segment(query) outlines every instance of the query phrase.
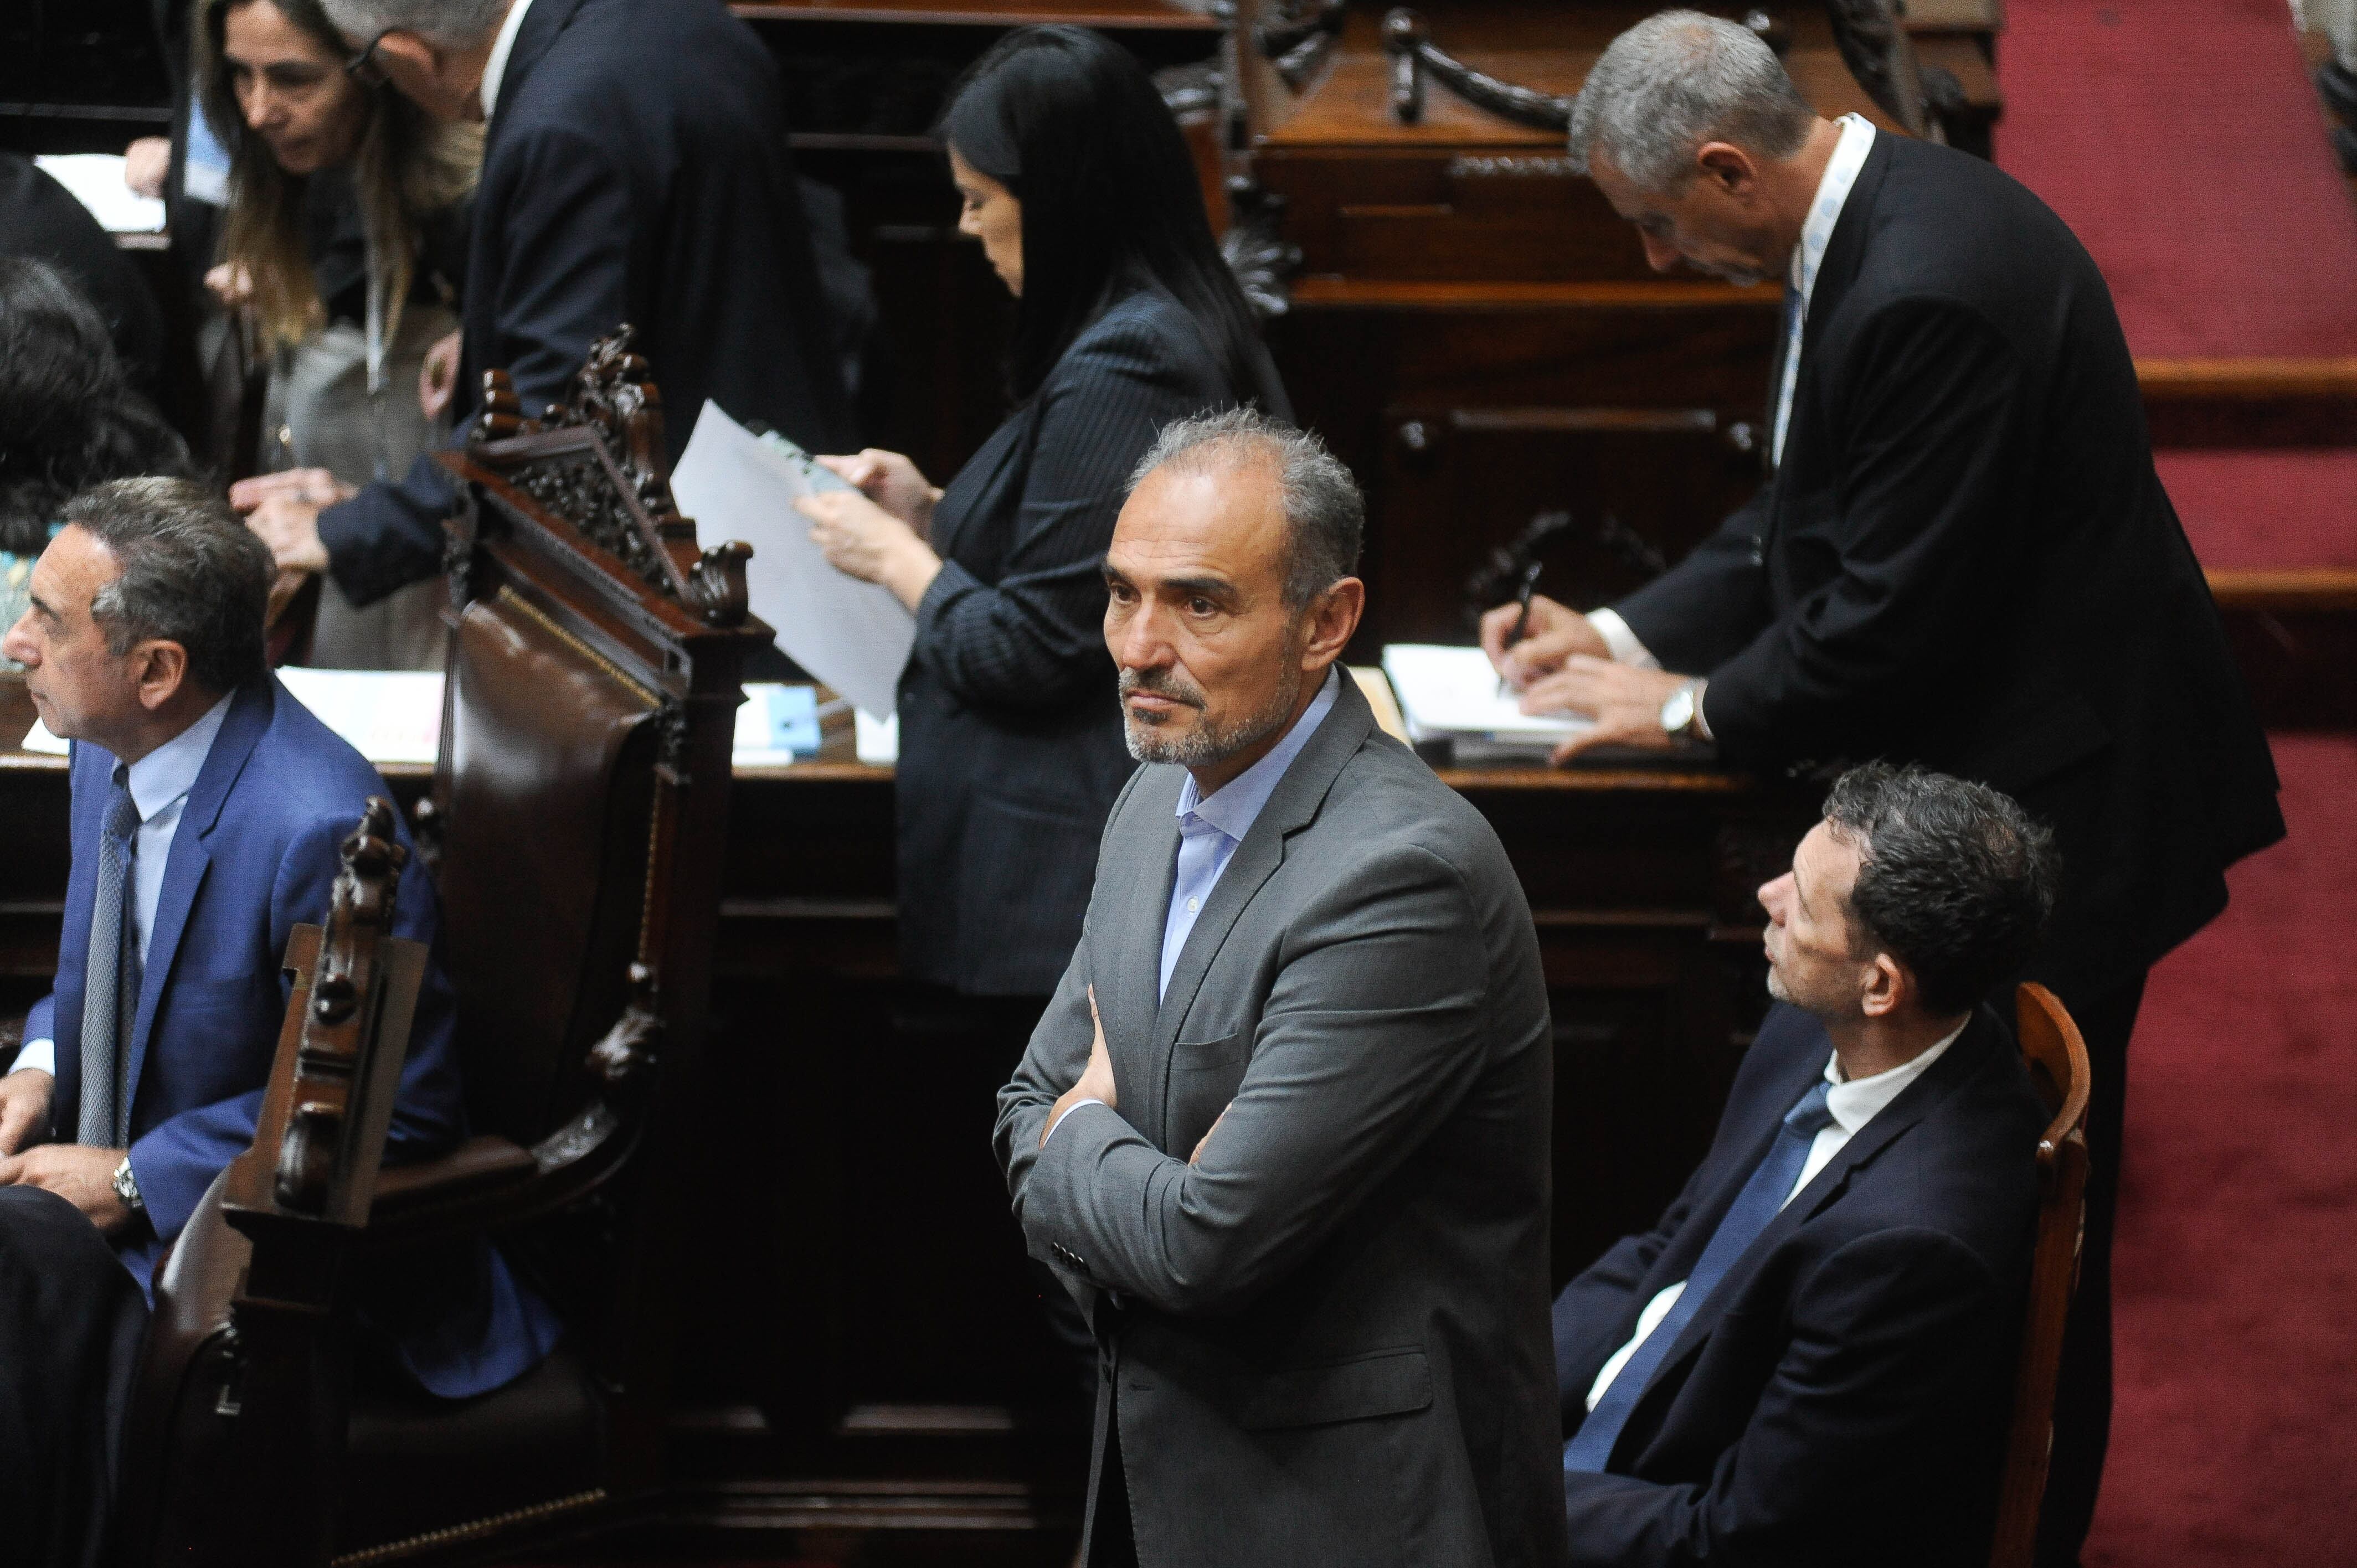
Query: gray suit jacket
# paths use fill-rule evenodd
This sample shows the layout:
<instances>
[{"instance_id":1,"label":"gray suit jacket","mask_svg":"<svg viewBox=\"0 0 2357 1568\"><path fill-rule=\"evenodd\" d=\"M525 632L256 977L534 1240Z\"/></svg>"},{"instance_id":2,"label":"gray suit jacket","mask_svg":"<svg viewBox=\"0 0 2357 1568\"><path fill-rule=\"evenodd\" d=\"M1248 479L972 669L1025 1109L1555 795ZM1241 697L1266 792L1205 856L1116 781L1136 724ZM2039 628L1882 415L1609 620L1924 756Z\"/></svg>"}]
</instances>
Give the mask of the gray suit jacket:
<instances>
[{"instance_id":1,"label":"gray suit jacket","mask_svg":"<svg viewBox=\"0 0 2357 1568\"><path fill-rule=\"evenodd\" d=\"M1143 768L1114 807L1080 947L1000 1103L996 1143L1032 1252L1062 1272L1091 1313L1103 1355L1090 1528L1108 1461L1123 1466L1141 1568L1259 1564L1558 1564L1565 1550L1547 1286L1553 1043L1532 918L1513 870L1487 822L1405 749L1374 729L1367 703L1346 679L1338 703L1283 779L1217 884L1157 1004L1159 950L1175 860L1179 768ZM1049 1106L1082 1072L1091 1047L1090 986L1104 1020L1120 1108L1081 1107L1039 1148ZM1229 1113L1197 1165L1186 1162L1223 1109Z\"/></svg>"}]
</instances>

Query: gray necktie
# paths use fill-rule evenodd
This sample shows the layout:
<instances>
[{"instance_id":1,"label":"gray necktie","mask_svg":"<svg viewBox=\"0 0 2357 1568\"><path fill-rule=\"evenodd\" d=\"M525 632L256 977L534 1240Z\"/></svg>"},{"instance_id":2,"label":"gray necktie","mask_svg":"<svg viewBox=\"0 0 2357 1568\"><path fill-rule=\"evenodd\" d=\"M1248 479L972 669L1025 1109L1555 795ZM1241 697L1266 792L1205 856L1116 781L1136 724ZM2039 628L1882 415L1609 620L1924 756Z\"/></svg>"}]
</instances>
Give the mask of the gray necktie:
<instances>
[{"instance_id":1,"label":"gray necktie","mask_svg":"<svg viewBox=\"0 0 2357 1568\"><path fill-rule=\"evenodd\" d=\"M126 885L135 851L133 838L141 820L127 787L127 769L120 763L115 768L99 848L98 876L90 933L81 1044L82 1075L77 1142L86 1147L113 1148L126 1145L128 1112L124 1081L127 1065L124 1048L139 998L139 954L127 920Z\"/></svg>"}]
</instances>

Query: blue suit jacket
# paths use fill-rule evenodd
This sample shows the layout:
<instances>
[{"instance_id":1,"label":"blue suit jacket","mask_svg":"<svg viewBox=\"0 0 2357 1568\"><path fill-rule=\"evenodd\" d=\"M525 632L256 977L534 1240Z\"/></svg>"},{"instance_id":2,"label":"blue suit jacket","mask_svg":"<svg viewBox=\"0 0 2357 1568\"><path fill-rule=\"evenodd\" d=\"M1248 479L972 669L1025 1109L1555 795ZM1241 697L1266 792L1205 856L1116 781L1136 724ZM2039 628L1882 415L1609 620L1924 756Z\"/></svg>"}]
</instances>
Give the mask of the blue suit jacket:
<instances>
[{"instance_id":1,"label":"blue suit jacket","mask_svg":"<svg viewBox=\"0 0 2357 1568\"><path fill-rule=\"evenodd\" d=\"M188 798L167 859L129 1048L131 1157L149 1220L116 1240L118 1253L146 1289L156 1263L219 1173L251 1144L292 986L282 960L295 924L325 924L343 841L370 795L392 796L377 770L292 697L274 677L261 676L239 689ZM428 1391L449 1398L487 1391L532 1369L554 1343L559 1328L550 1309L519 1286L493 1250L469 1247L368 1284L363 1306L404 1366ZM458 1142L467 1133L453 1036L454 997L437 950L437 905L429 877L413 856L396 896L395 930L432 951L389 1134L388 1159L425 1157ZM26 1038L52 1037L58 1049L51 1137L75 1140L81 1083L81 1033L98 843L115 757L98 746L76 742L70 760L72 858L56 986L27 1016Z\"/></svg>"},{"instance_id":2,"label":"blue suit jacket","mask_svg":"<svg viewBox=\"0 0 2357 1568\"><path fill-rule=\"evenodd\" d=\"M2003 1423L2007 1415L2038 1200L2035 1149L2045 1118L2008 1029L1985 1006L1950 1049L1866 1125L1784 1208L1701 1305L1652 1374L1604 1473L1565 1475L1571 1563L1577 1568L1733 1568L1738 1565L1972 1568L1987 1561ZM1831 1047L1822 1024L1798 1008L1773 1007L1741 1067L1709 1154L1655 1230L1625 1239L1565 1288L1554 1309L1558 1381L1566 1437L1586 1419L1584 1395L1657 1291L1689 1276L1710 1236L1764 1155L1783 1114L1824 1070Z\"/></svg>"}]
</instances>

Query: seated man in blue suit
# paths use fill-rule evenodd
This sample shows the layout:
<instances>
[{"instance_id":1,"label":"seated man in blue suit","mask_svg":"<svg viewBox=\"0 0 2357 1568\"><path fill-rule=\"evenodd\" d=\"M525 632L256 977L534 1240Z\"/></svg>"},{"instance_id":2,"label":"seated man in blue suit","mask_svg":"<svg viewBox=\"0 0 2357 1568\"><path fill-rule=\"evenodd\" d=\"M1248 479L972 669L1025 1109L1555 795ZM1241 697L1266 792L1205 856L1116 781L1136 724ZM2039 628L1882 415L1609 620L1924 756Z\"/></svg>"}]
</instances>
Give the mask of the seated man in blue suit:
<instances>
[{"instance_id":1,"label":"seated man in blue suit","mask_svg":"<svg viewBox=\"0 0 2357 1568\"><path fill-rule=\"evenodd\" d=\"M1843 776L1786 874L1762 887L1773 1007L1741 1067L1709 1155L1654 1230L1623 1240L1564 1290L1554 1310L1571 1563L1623 1568L1783 1563L1819 1568L1985 1563L2039 1201L2034 1151L2045 1119L2007 1025L1982 1002L2032 953L2053 899L2057 869L2049 834L2003 794L1943 775L1876 764Z\"/></svg>"},{"instance_id":2,"label":"seated man in blue suit","mask_svg":"<svg viewBox=\"0 0 2357 1568\"><path fill-rule=\"evenodd\" d=\"M267 551L224 506L188 481L145 478L101 485L73 500L31 576L32 606L0 645L27 669L27 687L46 726L71 744L71 865L56 985L27 1019L26 1046L0 1087L0 1187L47 1188L96 1225L143 1289L214 1177L251 1144L289 993L281 959L296 923L325 924L339 854L368 796L392 793L373 767L292 698L266 668L262 628L273 569ZM448 1399L480 1394L530 1370L554 1344L559 1325L488 1246L474 1246L367 1283L361 1305L377 1348L423 1390ZM436 957L427 970L389 1137L389 1159L416 1158L455 1144L466 1133L453 1036L453 994ZM395 931L433 946L438 920L432 884L413 856L397 892Z\"/></svg>"}]
</instances>

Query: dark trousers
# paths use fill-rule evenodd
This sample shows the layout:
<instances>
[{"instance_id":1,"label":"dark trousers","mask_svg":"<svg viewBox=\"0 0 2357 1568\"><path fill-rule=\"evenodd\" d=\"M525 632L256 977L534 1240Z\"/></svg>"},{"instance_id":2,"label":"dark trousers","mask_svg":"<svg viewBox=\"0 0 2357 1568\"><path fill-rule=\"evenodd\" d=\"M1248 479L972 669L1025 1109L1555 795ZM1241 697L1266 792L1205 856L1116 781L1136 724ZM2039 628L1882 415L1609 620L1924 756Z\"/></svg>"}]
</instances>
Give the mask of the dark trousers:
<instances>
[{"instance_id":1,"label":"dark trousers","mask_svg":"<svg viewBox=\"0 0 2357 1568\"><path fill-rule=\"evenodd\" d=\"M0 1187L0 1568L95 1568L108 1560L120 1434L149 1315L141 1290L94 1227L66 1200L39 1188Z\"/></svg>"},{"instance_id":2,"label":"dark trousers","mask_svg":"<svg viewBox=\"0 0 2357 1568\"><path fill-rule=\"evenodd\" d=\"M2113 1391L2111 1260L2122 1160L2128 1047L2145 988L2145 977L2139 974L2132 983L2102 992L2059 995L2079 1028L2089 1056L2092 1079L2086 1124L2089 1156L2083 1254L2078 1285L2066 1326L2054 1408L2051 1457L2040 1528L2037 1559L2040 1568L2074 1568L2095 1507L2108 1443Z\"/></svg>"}]
</instances>

